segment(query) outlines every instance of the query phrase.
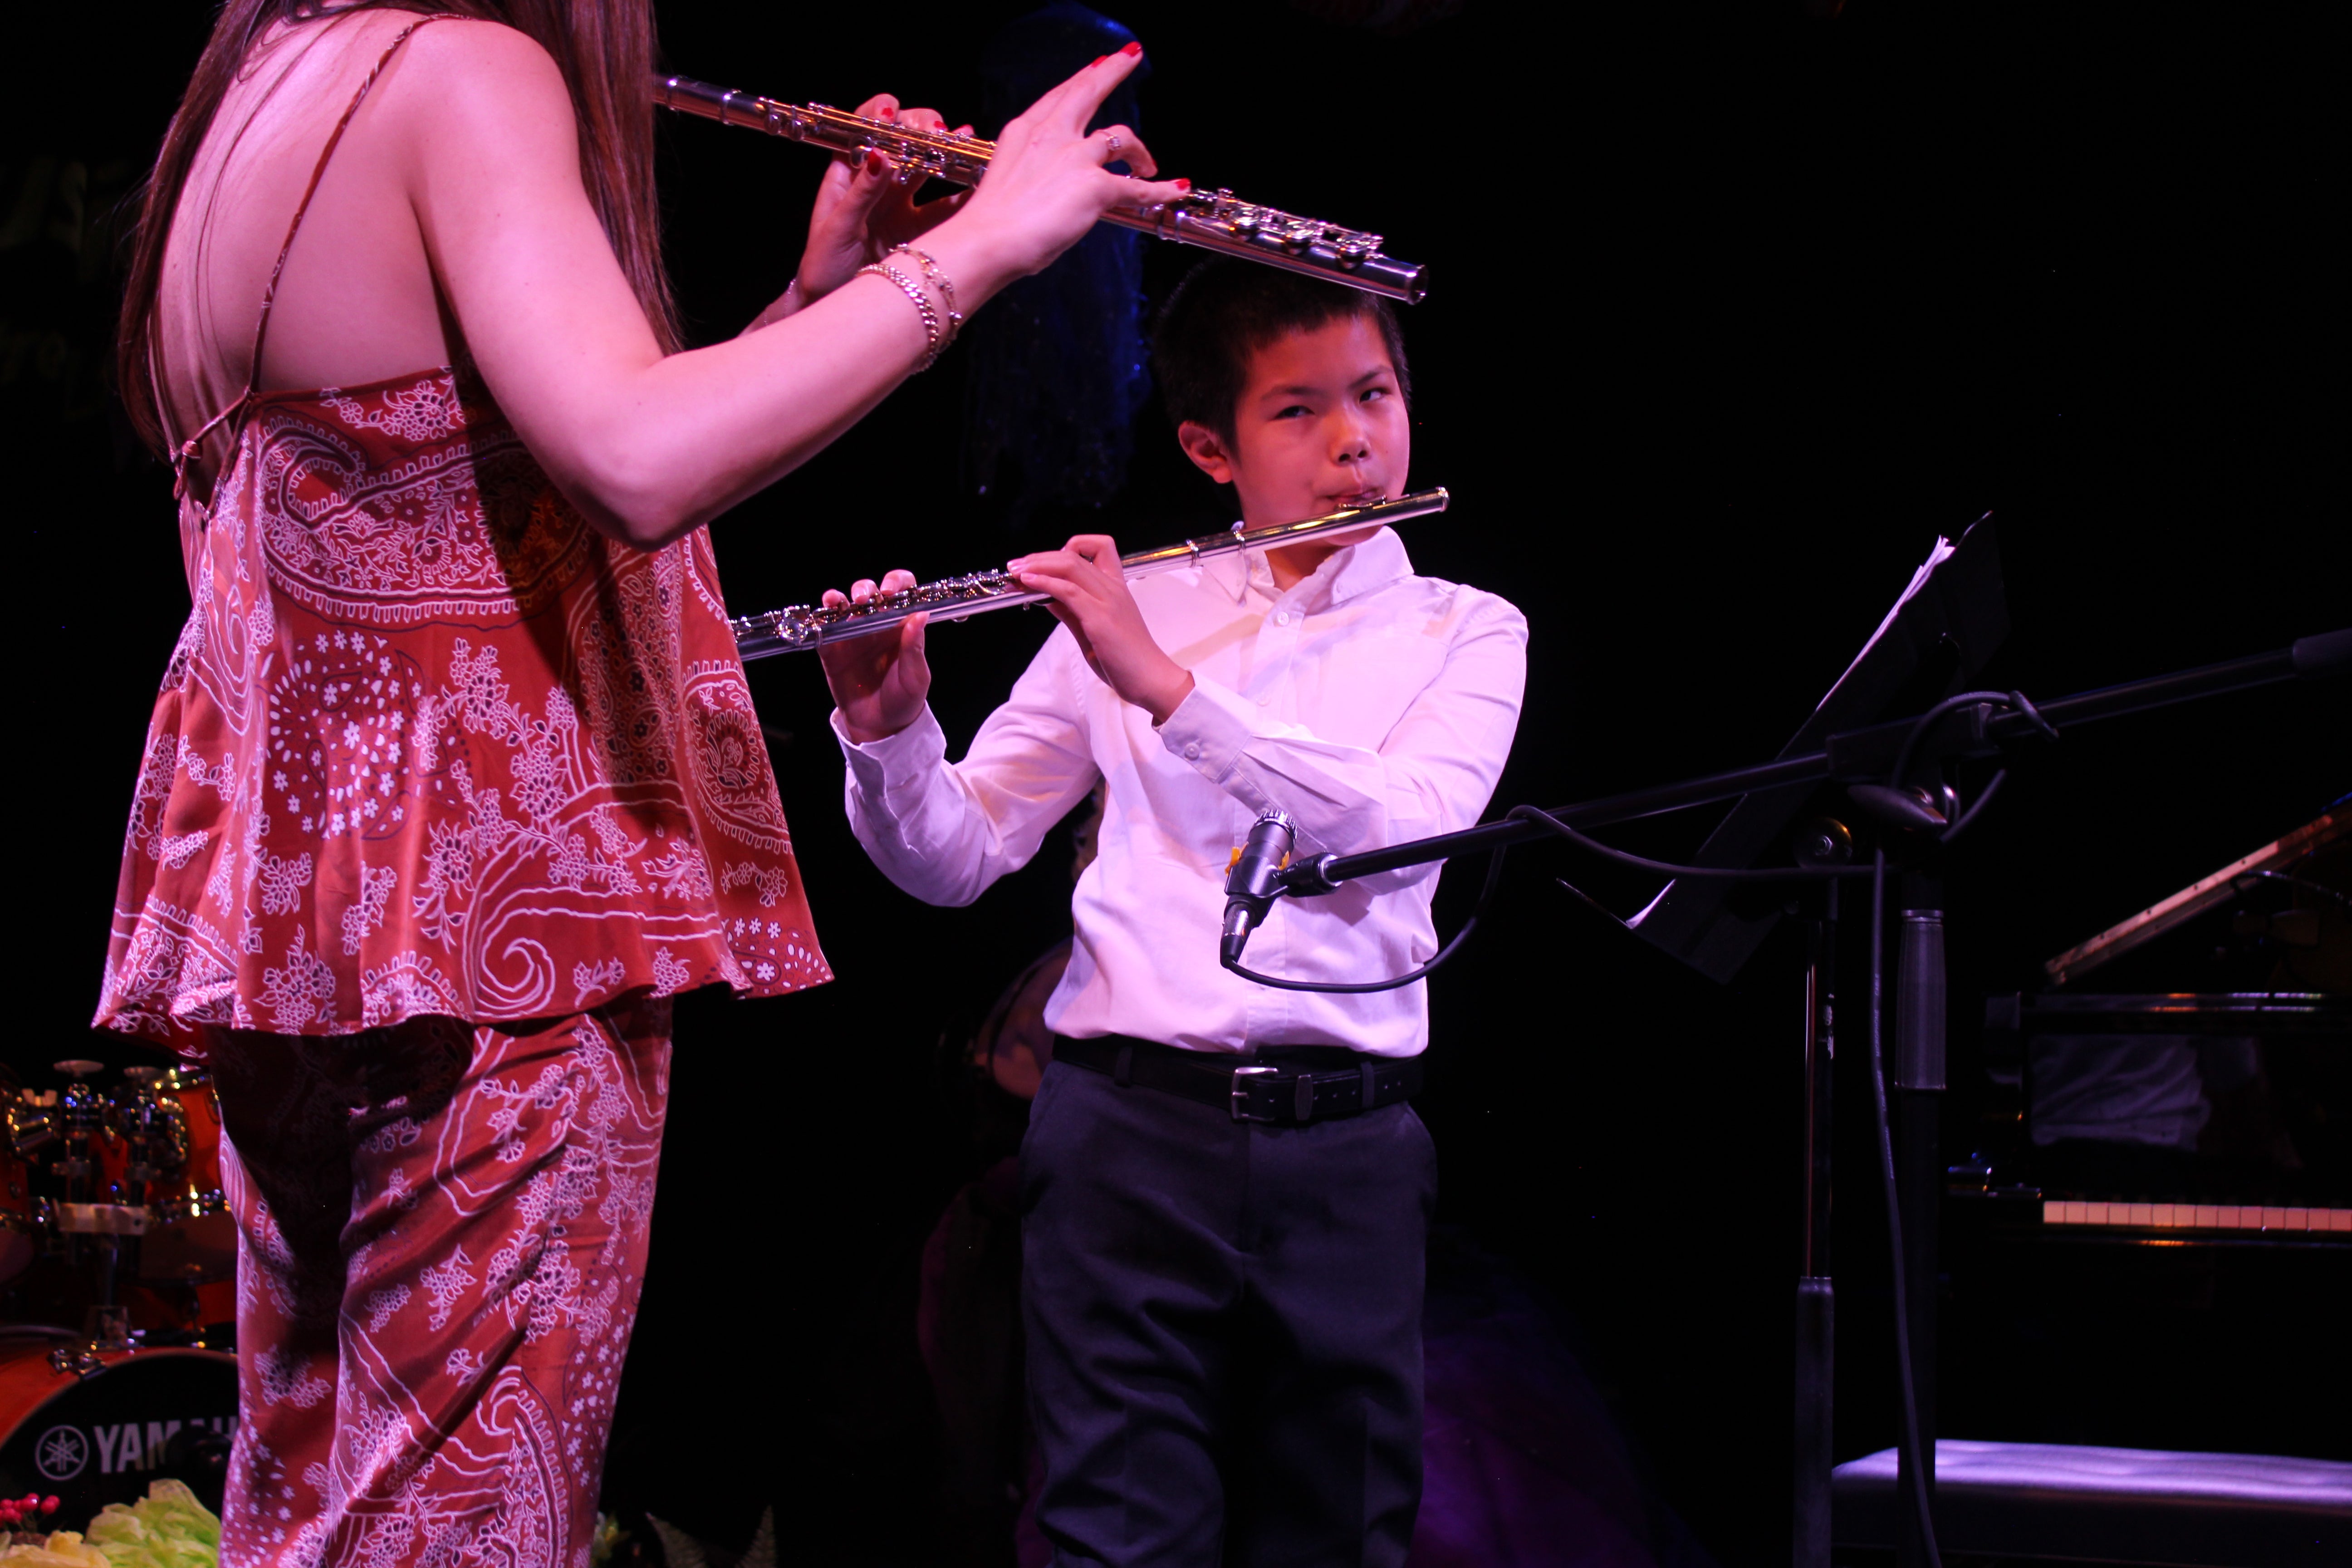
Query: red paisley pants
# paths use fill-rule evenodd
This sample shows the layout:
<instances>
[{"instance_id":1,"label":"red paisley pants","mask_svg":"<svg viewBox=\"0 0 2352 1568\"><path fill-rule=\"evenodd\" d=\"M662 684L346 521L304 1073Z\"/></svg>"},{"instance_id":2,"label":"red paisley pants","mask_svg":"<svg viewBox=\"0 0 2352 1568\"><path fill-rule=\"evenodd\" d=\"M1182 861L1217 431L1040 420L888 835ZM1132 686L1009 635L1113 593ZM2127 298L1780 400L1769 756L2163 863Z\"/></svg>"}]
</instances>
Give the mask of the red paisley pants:
<instances>
[{"instance_id":1,"label":"red paisley pants","mask_svg":"<svg viewBox=\"0 0 2352 1568\"><path fill-rule=\"evenodd\" d=\"M670 1004L651 999L506 1030L435 1017L333 1039L219 1031L207 1043L225 1123L224 1183L240 1231L237 1310L240 1413L225 1509L222 1568L585 1568L614 1402L639 1296L667 1090Z\"/></svg>"}]
</instances>

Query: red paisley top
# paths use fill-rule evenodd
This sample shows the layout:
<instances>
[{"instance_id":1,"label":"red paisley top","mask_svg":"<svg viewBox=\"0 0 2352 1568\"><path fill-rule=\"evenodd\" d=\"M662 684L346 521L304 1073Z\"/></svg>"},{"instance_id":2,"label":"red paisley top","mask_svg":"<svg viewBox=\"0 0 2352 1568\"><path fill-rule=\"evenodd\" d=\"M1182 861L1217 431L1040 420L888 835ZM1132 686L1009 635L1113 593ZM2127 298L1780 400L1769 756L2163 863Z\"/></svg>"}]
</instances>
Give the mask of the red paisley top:
<instances>
[{"instance_id":1,"label":"red paisley top","mask_svg":"<svg viewBox=\"0 0 2352 1568\"><path fill-rule=\"evenodd\" d=\"M429 1013L500 1023L585 1010L635 989L663 994L724 981L743 994L778 994L827 980L704 530L648 553L604 539L555 489L478 381L443 369L362 388L249 395L210 510L183 503L182 538L194 608L163 679L132 805L98 1024L191 1049L207 1025L307 1035L339 1035Z\"/></svg>"}]
</instances>

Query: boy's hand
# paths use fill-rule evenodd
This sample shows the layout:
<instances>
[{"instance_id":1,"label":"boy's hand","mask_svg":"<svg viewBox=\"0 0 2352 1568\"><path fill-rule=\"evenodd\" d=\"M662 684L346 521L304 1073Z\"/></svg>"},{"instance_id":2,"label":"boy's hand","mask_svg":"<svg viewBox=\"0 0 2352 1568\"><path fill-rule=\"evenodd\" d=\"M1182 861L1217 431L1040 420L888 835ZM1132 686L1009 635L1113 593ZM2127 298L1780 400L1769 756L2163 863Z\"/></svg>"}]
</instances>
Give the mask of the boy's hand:
<instances>
[{"instance_id":1,"label":"boy's hand","mask_svg":"<svg viewBox=\"0 0 2352 1568\"><path fill-rule=\"evenodd\" d=\"M1193 689L1192 677L1160 648L1146 626L1119 567L1120 555L1112 538L1102 535L1078 535L1060 550L1036 553L1012 561L1007 568L1025 587L1050 595L1052 613L1070 629L1090 668L1125 700L1149 711L1155 725L1162 723Z\"/></svg>"},{"instance_id":2,"label":"boy's hand","mask_svg":"<svg viewBox=\"0 0 2352 1568\"><path fill-rule=\"evenodd\" d=\"M852 742L867 745L900 732L921 716L930 682L923 634L929 616L919 613L890 630L820 645L818 651L829 686ZM847 595L828 588L821 602L830 608L872 598L878 589L872 580L859 580ZM877 591L892 594L915 585L912 573L899 569L887 574Z\"/></svg>"}]
</instances>

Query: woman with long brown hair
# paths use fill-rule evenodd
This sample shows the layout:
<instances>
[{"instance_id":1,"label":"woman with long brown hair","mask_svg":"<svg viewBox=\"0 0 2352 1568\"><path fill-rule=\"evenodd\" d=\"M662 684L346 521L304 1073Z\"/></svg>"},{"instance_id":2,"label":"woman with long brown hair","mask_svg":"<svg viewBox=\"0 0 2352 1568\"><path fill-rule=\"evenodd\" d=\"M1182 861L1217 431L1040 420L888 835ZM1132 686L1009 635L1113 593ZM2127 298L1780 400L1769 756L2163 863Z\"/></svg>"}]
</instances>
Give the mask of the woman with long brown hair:
<instances>
[{"instance_id":1,"label":"woman with long brown hair","mask_svg":"<svg viewBox=\"0 0 2352 1568\"><path fill-rule=\"evenodd\" d=\"M157 162L139 231L120 346L129 410L173 463L193 611L160 691L132 811L99 1022L169 1045L210 1067L228 1131L224 1171L238 1227L241 1409L222 1547L225 1564L501 1561L519 1568L584 1563L611 1411L638 1291L667 1089L670 996L706 984L771 995L826 979L702 524L806 460L937 354L963 316L1069 246L1112 205L1170 199L1183 184L1110 174L1109 162L1157 173L1131 130L1084 131L1138 52L1098 60L1009 124L986 179L970 195L917 209L878 156L827 173L800 268L779 300L733 341L681 353L660 255L652 174L650 0L227 0ZM863 111L938 129L939 116L881 98Z\"/></svg>"}]
</instances>

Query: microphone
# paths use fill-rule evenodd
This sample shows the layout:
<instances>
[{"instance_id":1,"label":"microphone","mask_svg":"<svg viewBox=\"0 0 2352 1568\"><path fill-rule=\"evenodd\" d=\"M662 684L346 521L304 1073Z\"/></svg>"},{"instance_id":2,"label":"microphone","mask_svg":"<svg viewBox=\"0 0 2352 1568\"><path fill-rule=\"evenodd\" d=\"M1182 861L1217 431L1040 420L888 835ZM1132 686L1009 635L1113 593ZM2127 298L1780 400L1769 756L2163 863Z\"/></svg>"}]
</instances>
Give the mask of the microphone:
<instances>
[{"instance_id":1,"label":"microphone","mask_svg":"<svg viewBox=\"0 0 2352 1568\"><path fill-rule=\"evenodd\" d=\"M1278 893L1277 877L1288 861L1296 834L1289 816L1276 809L1260 817L1251 829L1244 845L1234 852L1226 880L1227 905L1223 925L1221 959L1228 967L1239 963L1251 931L1263 921Z\"/></svg>"}]
</instances>

